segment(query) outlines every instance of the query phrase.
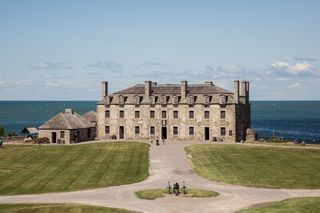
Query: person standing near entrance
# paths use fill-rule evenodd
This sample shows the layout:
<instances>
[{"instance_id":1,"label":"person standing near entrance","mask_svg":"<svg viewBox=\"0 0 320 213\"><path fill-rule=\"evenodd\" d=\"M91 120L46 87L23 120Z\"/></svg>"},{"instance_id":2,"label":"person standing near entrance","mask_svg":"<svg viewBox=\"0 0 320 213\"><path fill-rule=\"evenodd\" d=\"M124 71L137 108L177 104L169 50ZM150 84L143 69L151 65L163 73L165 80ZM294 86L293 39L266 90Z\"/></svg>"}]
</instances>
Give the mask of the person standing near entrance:
<instances>
[{"instance_id":1,"label":"person standing near entrance","mask_svg":"<svg viewBox=\"0 0 320 213\"><path fill-rule=\"evenodd\" d=\"M156 145L160 145L159 141L159 137L157 135L156 141Z\"/></svg>"}]
</instances>

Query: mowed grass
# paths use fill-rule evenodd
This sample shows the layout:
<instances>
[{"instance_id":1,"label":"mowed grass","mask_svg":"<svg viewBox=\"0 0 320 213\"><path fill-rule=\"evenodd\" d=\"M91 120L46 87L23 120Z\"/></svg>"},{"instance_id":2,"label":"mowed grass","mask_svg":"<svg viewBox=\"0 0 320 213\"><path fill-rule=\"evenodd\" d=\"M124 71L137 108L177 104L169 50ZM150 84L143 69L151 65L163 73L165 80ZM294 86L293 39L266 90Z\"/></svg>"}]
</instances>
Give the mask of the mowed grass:
<instances>
[{"instance_id":1,"label":"mowed grass","mask_svg":"<svg viewBox=\"0 0 320 213\"><path fill-rule=\"evenodd\" d=\"M289 199L274 203L265 207L253 208L242 210L238 212L240 213L280 213L278 212L285 213L298 213L302 212L309 213L316 213L320 212L320 197L312 197L308 198L297 198Z\"/></svg>"},{"instance_id":2,"label":"mowed grass","mask_svg":"<svg viewBox=\"0 0 320 213\"><path fill-rule=\"evenodd\" d=\"M277 147L259 147L240 145L193 145L185 148L187 153L191 154L194 168L197 173L207 179L217 181L248 186L272 188L305 188L307 189L320 188L320 149L314 149L285 148Z\"/></svg>"},{"instance_id":3,"label":"mowed grass","mask_svg":"<svg viewBox=\"0 0 320 213\"><path fill-rule=\"evenodd\" d=\"M168 195L168 189L160 188L156 189L148 189L135 192L136 196L141 199L153 200L159 198L163 197L166 195ZM186 193L190 195L191 193L192 195L192 197L199 198L204 198L215 197L219 195L220 194L214 191L209 191L201 189L195 189L191 188L186 190ZM182 189L180 192L182 193ZM170 195L174 196L173 194Z\"/></svg>"},{"instance_id":4,"label":"mowed grass","mask_svg":"<svg viewBox=\"0 0 320 213\"><path fill-rule=\"evenodd\" d=\"M6 145L4 149L0 149L0 195L29 194L49 192L68 191L112 186L132 183L144 180L148 175L148 169L149 165L148 152L149 147L147 144L130 142L129 143L121 142L106 143L66 146L45 146L23 145Z\"/></svg>"},{"instance_id":5,"label":"mowed grass","mask_svg":"<svg viewBox=\"0 0 320 213\"><path fill-rule=\"evenodd\" d=\"M111 208L95 206L82 205L64 204L0 204L0 212L15 213L23 212L24 213L44 213L42 212L49 213L65 212L72 213L133 213L133 211L130 211L122 209Z\"/></svg>"}]
</instances>

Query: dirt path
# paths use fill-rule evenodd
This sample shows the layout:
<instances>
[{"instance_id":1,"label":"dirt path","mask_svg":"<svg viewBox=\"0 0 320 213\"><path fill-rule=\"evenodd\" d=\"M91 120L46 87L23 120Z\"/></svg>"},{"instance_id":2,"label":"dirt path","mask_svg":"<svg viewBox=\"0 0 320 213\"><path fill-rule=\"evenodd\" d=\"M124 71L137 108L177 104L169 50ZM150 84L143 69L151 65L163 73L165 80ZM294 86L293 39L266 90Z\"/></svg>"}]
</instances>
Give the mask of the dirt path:
<instances>
[{"instance_id":1,"label":"dirt path","mask_svg":"<svg viewBox=\"0 0 320 213\"><path fill-rule=\"evenodd\" d=\"M190 161L183 148L194 143L190 142L168 142L164 145L157 146L153 144L150 149L150 175L146 180L139 183L98 189L59 193L50 193L34 195L0 196L0 203L74 203L94 205L121 208L143 212L148 212L152 213L159 212L231 212L256 204L277 201L293 197L320 196L320 190L299 190L277 189L268 189L248 187L215 182L206 180L194 173ZM167 180L172 183L185 181L187 187L194 188L201 188L216 191L220 193L219 197L211 198L185 198L172 196L158 199L151 201L138 199L133 192L140 190L152 188L167 187Z\"/></svg>"}]
</instances>

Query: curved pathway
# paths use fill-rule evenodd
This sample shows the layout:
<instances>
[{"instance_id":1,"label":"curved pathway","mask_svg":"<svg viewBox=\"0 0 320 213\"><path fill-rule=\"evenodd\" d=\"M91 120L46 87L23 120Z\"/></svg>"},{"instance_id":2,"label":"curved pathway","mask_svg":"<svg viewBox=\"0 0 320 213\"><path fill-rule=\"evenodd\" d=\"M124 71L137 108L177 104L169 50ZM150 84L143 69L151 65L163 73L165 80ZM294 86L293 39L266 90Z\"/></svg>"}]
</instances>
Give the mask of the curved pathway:
<instances>
[{"instance_id":1,"label":"curved pathway","mask_svg":"<svg viewBox=\"0 0 320 213\"><path fill-rule=\"evenodd\" d=\"M295 197L320 196L320 190L271 189L257 188L234 185L206 180L193 172L191 163L183 148L195 142L166 142L166 144L158 146L154 144L150 147L150 176L145 180L141 182L133 184L88 190L58 193L49 193L33 195L0 196L0 203L73 203L104 206L109 207L122 208L136 211L153 213L160 212L198 212L234 212L237 210L248 207L255 204L278 201L289 198ZM212 198L192 198L169 196L151 201L152 200L142 200L137 198L134 193L136 191L153 188L162 188L167 186L167 180L172 183L185 181L187 187L192 188L200 188L220 192L219 196Z\"/></svg>"}]
</instances>

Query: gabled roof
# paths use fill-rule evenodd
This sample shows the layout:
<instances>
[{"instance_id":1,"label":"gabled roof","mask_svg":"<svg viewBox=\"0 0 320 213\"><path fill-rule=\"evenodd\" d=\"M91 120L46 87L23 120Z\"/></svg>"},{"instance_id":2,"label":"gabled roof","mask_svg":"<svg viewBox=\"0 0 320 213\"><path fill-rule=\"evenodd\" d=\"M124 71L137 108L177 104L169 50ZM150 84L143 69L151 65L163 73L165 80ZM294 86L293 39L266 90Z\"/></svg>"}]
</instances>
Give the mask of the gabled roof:
<instances>
[{"instance_id":1,"label":"gabled roof","mask_svg":"<svg viewBox=\"0 0 320 213\"><path fill-rule=\"evenodd\" d=\"M34 127L28 127L24 128L21 132L22 133L37 134L38 134L38 129Z\"/></svg>"},{"instance_id":2,"label":"gabled roof","mask_svg":"<svg viewBox=\"0 0 320 213\"><path fill-rule=\"evenodd\" d=\"M231 94L233 93L229 91L215 85L211 84L190 84L187 86L187 90L188 94L216 94L227 93ZM181 92L181 86L178 84L165 84L155 85L153 84L151 88L152 88L152 94L180 94ZM142 84L138 84L131 87L118 91L112 94L144 94L145 92L145 86Z\"/></svg>"},{"instance_id":3,"label":"gabled roof","mask_svg":"<svg viewBox=\"0 0 320 213\"><path fill-rule=\"evenodd\" d=\"M89 122L97 122L97 113L93 111L90 111L82 115L83 118Z\"/></svg>"},{"instance_id":4,"label":"gabled roof","mask_svg":"<svg viewBox=\"0 0 320 213\"><path fill-rule=\"evenodd\" d=\"M89 122L78 114L78 113L71 111L73 112L66 112L60 113L39 127L40 131L42 129L49 129L66 130L79 129L95 127L95 125Z\"/></svg>"}]
</instances>

